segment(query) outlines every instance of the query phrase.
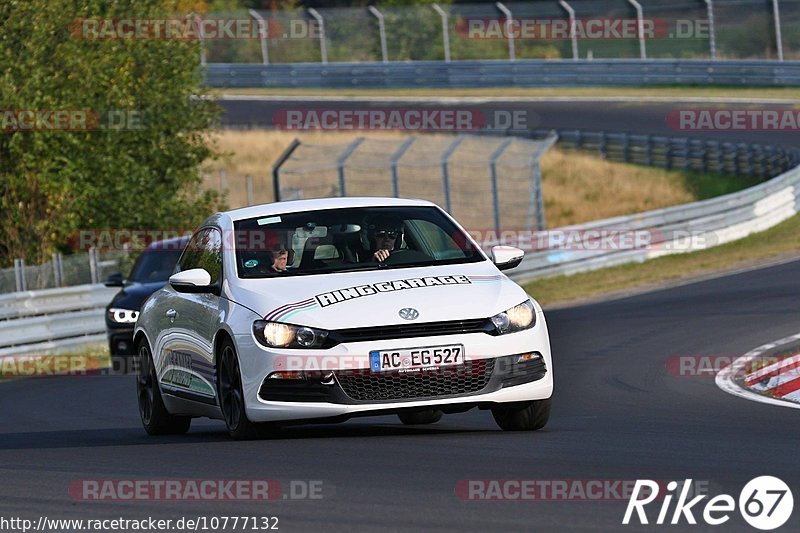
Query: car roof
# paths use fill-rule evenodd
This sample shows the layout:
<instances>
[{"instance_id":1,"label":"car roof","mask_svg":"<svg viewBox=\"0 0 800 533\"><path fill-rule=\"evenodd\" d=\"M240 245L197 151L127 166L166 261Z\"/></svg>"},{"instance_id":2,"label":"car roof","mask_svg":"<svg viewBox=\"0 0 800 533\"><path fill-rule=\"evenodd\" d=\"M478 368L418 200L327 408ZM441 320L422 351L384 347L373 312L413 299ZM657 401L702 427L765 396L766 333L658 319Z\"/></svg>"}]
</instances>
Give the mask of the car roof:
<instances>
[{"instance_id":1,"label":"car roof","mask_svg":"<svg viewBox=\"0 0 800 533\"><path fill-rule=\"evenodd\" d=\"M150 243L145 249L145 251L159 249L173 249L182 251L183 249L190 239L191 235L184 235L178 237L156 241Z\"/></svg>"},{"instance_id":2,"label":"car roof","mask_svg":"<svg viewBox=\"0 0 800 533\"><path fill-rule=\"evenodd\" d=\"M436 206L433 203L425 200L382 197L337 197L330 198L284 201L241 208L221 213L236 221L258 217L297 212L329 209L359 207L391 207L414 206Z\"/></svg>"}]
</instances>

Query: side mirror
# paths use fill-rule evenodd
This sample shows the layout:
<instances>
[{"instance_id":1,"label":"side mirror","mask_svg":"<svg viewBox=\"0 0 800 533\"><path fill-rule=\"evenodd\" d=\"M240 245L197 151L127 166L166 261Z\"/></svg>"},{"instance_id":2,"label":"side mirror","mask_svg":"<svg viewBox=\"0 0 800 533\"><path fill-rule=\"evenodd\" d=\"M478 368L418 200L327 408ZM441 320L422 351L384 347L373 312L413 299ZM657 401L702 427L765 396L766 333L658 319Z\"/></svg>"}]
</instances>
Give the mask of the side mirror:
<instances>
[{"instance_id":1,"label":"side mirror","mask_svg":"<svg viewBox=\"0 0 800 533\"><path fill-rule=\"evenodd\" d=\"M213 292L214 288L211 284L211 275L204 269L200 268L196 268L177 273L173 275L169 278L169 283L176 291L186 293L202 293Z\"/></svg>"},{"instance_id":2,"label":"side mirror","mask_svg":"<svg viewBox=\"0 0 800 533\"><path fill-rule=\"evenodd\" d=\"M523 260L525 252L519 248L504 246L495 246L491 249L492 259L497 268L502 271L512 269L518 266Z\"/></svg>"},{"instance_id":3,"label":"side mirror","mask_svg":"<svg viewBox=\"0 0 800 533\"><path fill-rule=\"evenodd\" d=\"M124 281L122 273L117 272L112 274L108 277L104 283L106 287L124 287Z\"/></svg>"}]
</instances>

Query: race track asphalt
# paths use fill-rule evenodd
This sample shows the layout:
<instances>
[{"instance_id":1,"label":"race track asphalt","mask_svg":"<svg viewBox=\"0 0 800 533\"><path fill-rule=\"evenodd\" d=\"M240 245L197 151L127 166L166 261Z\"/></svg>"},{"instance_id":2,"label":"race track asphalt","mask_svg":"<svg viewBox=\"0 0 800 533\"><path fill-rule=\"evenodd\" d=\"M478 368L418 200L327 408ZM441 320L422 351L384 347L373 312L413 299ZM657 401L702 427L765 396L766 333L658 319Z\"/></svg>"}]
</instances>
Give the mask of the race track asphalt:
<instances>
[{"instance_id":1,"label":"race track asphalt","mask_svg":"<svg viewBox=\"0 0 800 533\"><path fill-rule=\"evenodd\" d=\"M38 378L0 383L0 504L3 516L66 518L127 518L238 515L279 517L280 531L374 531L378 530L451 531L532 531L656 529L620 525L627 501L462 501L454 491L458 481L480 479L578 480L693 480L706 483L710 494L738 494L747 481L759 475L776 475L793 487L796 502L800 495L800 469L797 456L800 428L800 411L746 401L718 390L712 377L681 377L666 371L669 357L679 355L738 355L764 343L800 332L800 262L794 262L616 300L547 312L555 363L556 390L551 421L542 432L505 433L497 429L489 413L475 410L447 417L430 427L405 427L394 417L360 418L342 424L293 427L268 440L239 442L229 440L220 421L197 421L187 436L147 437L139 424L132 376ZM87 479L258 479L279 480L284 488L293 480L322 480L322 499L260 502L124 501L82 501L69 495L70 484ZM752 531L737 512L723 529ZM798 529L800 512L796 509L785 530ZM688 526L684 520L678 529L707 530L708 526Z\"/></svg>"}]
</instances>

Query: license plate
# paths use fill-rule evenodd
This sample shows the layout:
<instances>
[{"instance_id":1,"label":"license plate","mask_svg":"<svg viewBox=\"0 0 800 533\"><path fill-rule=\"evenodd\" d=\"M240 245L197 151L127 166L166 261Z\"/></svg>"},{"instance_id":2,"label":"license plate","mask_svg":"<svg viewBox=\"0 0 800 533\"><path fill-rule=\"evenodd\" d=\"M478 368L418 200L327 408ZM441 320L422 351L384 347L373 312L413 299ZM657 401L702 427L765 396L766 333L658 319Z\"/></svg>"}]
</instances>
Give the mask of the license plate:
<instances>
[{"instance_id":1,"label":"license plate","mask_svg":"<svg viewBox=\"0 0 800 533\"><path fill-rule=\"evenodd\" d=\"M417 370L447 366L461 365L465 364L464 348L462 344L429 347L392 350L374 351L370 352L370 369L375 372Z\"/></svg>"}]
</instances>

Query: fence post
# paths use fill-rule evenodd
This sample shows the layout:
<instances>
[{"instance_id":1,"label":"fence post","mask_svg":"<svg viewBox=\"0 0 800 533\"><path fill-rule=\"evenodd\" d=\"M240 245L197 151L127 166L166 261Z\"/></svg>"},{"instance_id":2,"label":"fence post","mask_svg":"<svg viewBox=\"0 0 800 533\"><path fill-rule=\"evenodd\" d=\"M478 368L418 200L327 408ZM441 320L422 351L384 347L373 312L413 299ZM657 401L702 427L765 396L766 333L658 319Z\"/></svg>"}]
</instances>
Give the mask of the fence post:
<instances>
[{"instance_id":1,"label":"fence post","mask_svg":"<svg viewBox=\"0 0 800 533\"><path fill-rule=\"evenodd\" d=\"M399 197L399 180L397 170L399 161L406 152L415 141L417 137L412 135L404 141L398 149L392 156L390 160L391 177L393 194L394 197Z\"/></svg>"},{"instance_id":2,"label":"fence post","mask_svg":"<svg viewBox=\"0 0 800 533\"><path fill-rule=\"evenodd\" d=\"M499 236L501 228L500 219L500 209L499 194L498 179L496 167L497 161L512 143L515 139L509 138L504 140L491 156L489 161L490 165L493 205L495 230Z\"/></svg>"},{"instance_id":3,"label":"fence post","mask_svg":"<svg viewBox=\"0 0 800 533\"><path fill-rule=\"evenodd\" d=\"M346 161L357 148L365 139L362 137L358 137L349 145L337 160L337 165L340 190L340 196L346 196L346 187L344 166Z\"/></svg>"},{"instance_id":4,"label":"fence post","mask_svg":"<svg viewBox=\"0 0 800 533\"><path fill-rule=\"evenodd\" d=\"M526 229L531 230L533 223L533 215L532 210L535 209L536 221L536 231L542 231L546 229L546 221L543 196L541 166L540 162L542 155L554 145L558 141L559 137L555 131L551 131L547 138L543 140L541 146L533 155L532 182L532 197L529 203L528 220Z\"/></svg>"},{"instance_id":5,"label":"fence post","mask_svg":"<svg viewBox=\"0 0 800 533\"><path fill-rule=\"evenodd\" d=\"M90 273L91 283L95 284L99 283L99 277L97 256L97 252L96 247L92 246L89 250L88 258L89 260Z\"/></svg>"},{"instance_id":6,"label":"fence post","mask_svg":"<svg viewBox=\"0 0 800 533\"><path fill-rule=\"evenodd\" d=\"M516 58L515 49L515 42L512 27L514 22L512 17L512 13L502 2L496 2L496 7L502 12L506 19L505 29L506 27L509 53L509 59L514 62Z\"/></svg>"},{"instance_id":7,"label":"fence post","mask_svg":"<svg viewBox=\"0 0 800 533\"><path fill-rule=\"evenodd\" d=\"M382 60L383 63L388 63L388 52L385 28L385 23L384 18L381 12L374 6L368 6L369 12L375 16L378 20L380 43L381 44Z\"/></svg>"},{"instance_id":8,"label":"fence post","mask_svg":"<svg viewBox=\"0 0 800 533\"><path fill-rule=\"evenodd\" d=\"M715 22L714 15L713 0L705 0L707 7L707 13L709 24L709 43L711 60L713 61L716 60L716 41Z\"/></svg>"},{"instance_id":9,"label":"fence post","mask_svg":"<svg viewBox=\"0 0 800 533\"><path fill-rule=\"evenodd\" d=\"M313 8L308 8L308 13L316 20L319 25L320 29L320 43L321 63L326 64L328 63L327 49L325 28L324 21L323 17Z\"/></svg>"},{"instance_id":10,"label":"fence post","mask_svg":"<svg viewBox=\"0 0 800 533\"><path fill-rule=\"evenodd\" d=\"M197 30L198 39L201 51L201 55L200 60L201 66L206 66L207 60L204 39L205 38L203 26L202 21L195 13L190 13L189 15L197 24Z\"/></svg>"},{"instance_id":11,"label":"fence post","mask_svg":"<svg viewBox=\"0 0 800 533\"><path fill-rule=\"evenodd\" d=\"M61 253L52 253L52 262L54 278L54 284L56 288L62 287L63 282L63 272L60 267L61 259Z\"/></svg>"},{"instance_id":12,"label":"fence post","mask_svg":"<svg viewBox=\"0 0 800 533\"><path fill-rule=\"evenodd\" d=\"M636 0L628 0L628 3L632 5L635 9L637 13L638 34L639 38L640 52L640 59L647 59L646 46L645 41L644 28L643 9L640 3Z\"/></svg>"},{"instance_id":13,"label":"fence post","mask_svg":"<svg viewBox=\"0 0 800 533\"><path fill-rule=\"evenodd\" d=\"M559 3L563 9L567 11L570 21L570 35L572 50L572 55L573 61L579 61L579 55L577 35L577 26L575 10L564 0L559 0Z\"/></svg>"},{"instance_id":14,"label":"fence post","mask_svg":"<svg viewBox=\"0 0 800 533\"><path fill-rule=\"evenodd\" d=\"M219 172L219 186L220 194L223 194L225 189L226 173L224 169L220 169Z\"/></svg>"},{"instance_id":15,"label":"fence post","mask_svg":"<svg viewBox=\"0 0 800 533\"><path fill-rule=\"evenodd\" d=\"M272 166L273 185L274 201L277 202L281 201L281 196L279 178L279 172L281 167L289 158L295 150L301 143L296 137L279 157L275 164Z\"/></svg>"},{"instance_id":16,"label":"fence post","mask_svg":"<svg viewBox=\"0 0 800 533\"><path fill-rule=\"evenodd\" d=\"M451 203L449 179L449 174L448 161L450 157L460 144L464 141L465 137L461 135L459 135L444 152L441 159L441 164L444 196L445 202L445 209L449 214L451 211Z\"/></svg>"},{"instance_id":17,"label":"fence post","mask_svg":"<svg viewBox=\"0 0 800 533\"><path fill-rule=\"evenodd\" d=\"M446 12L436 3L431 5L435 11L440 15L442 22L443 43L444 47L444 58L445 62L451 62L450 46L449 37L448 16Z\"/></svg>"},{"instance_id":18,"label":"fence post","mask_svg":"<svg viewBox=\"0 0 800 533\"><path fill-rule=\"evenodd\" d=\"M782 38L781 22L780 9L778 0L772 0L775 29L776 37L776 44L778 56L778 61L784 61L784 54Z\"/></svg>"},{"instance_id":19,"label":"fence post","mask_svg":"<svg viewBox=\"0 0 800 533\"><path fill-rule=\"evenodd\" d=\"M19 292L27 290L27 286L25 274L25 259L15 259L14 262L15 279L16 291Z\"/></svg>"},{"instance_id":20,"label":"fence post","mask_svg":"<svg viewBox=\"0 0 800 533\"><path fill-rule=\"evenodd\" d=\"M247 205L249 206L253 205L254 201L253 179L251 175L245 175L246 183L246 187Z\"/></svg>"},{"instance_id":21,"label":"fence post","mask_svg":"<svg viewBox=\"0 0 800 533\"><path fill-rule=\"evenodd\" d=\"M259 24L259 34L262 57L262 62L265 66L269 64L269 59L267 35L269 26L261 15L253 9L248 9L249 13Z\"/></svg>"}]
</instances>

